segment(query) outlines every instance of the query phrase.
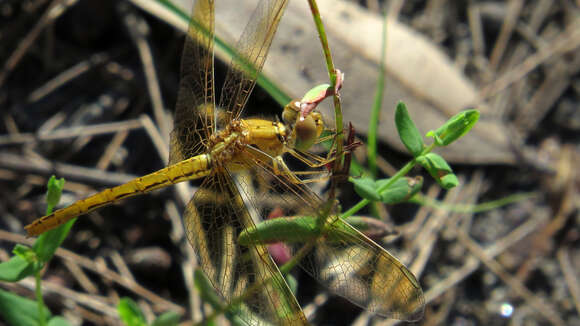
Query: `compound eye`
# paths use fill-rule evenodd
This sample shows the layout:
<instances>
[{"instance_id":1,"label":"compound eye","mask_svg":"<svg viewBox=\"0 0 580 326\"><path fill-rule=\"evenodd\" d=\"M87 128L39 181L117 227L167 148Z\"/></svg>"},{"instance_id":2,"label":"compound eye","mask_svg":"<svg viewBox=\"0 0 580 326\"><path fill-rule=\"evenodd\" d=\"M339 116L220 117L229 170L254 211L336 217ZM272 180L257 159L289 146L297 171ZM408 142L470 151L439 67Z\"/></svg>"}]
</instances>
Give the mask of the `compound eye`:
<instances>
[{"instance_id":1,"label":"compound eye","mask_svg":"<svg viewBox=\"0 0 580 326\"><path fill-rule=\"evenodd\" d=\"M315 142L318 136L318 127L312 115L308 115L303 119L297 119L293 131L295 135L295 149L302 151L308 150Z\"/></svg>"},{"instance_id":2,"label":"compound eye","mask_svg":"<svg viewBox=\"0 0 580 326\"><path fill-rule=\"evenodd\" d=\"M298 100L292 100L290 103L285 106L282 114L282 118L285 124L292 125L295 123L297 119L300 112L301 104L302 103Z\"/></svg>"}]
</instances>

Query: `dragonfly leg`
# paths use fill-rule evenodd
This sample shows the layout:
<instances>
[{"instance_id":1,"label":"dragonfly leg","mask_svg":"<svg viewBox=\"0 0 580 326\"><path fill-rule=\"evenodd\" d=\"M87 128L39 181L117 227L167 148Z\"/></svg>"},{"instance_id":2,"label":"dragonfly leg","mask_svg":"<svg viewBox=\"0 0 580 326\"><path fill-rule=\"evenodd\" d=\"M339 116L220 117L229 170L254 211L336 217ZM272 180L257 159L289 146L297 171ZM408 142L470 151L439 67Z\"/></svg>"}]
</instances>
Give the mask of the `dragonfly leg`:
<instances>
[{"instance_id":1,"label":"dragonfly leg","mask_svg":"<svg viewBox=\"0 0 580 326\"><path fill-rule=\"evenodd\" d=\"M272 163L273 169L275 174L279 175L283 175L289 179L292 183L299 184L303 182L303 181L296 177L296 175L291 171L283 160L282 157L278 156L278 157L273 158Z\"/></svg>"},{"instance_id":2,"label":"dragonfly leg","mask_svg":"<svg viewBox=\"0 0 580 326\"><path fill-rule=\"evenodd\" d=\"M302 183L312 183L325 182L329 180L330 178L330 174L325 174L325 175L314 178L306 179L301 179ZM303 175L307 175L320 174L320 172L316 171L301 171L297 172L293 172L296 174Z\"/></svg>"},{"instance_id":3,"label":"dragonfly leg","mask_svg":"<svg viewBox=\"0 0 580 326\"><path fill-rule=\"evenodd\" d=\"M320 156L312 153L299 151L292 149L287 151L293 156L305 164L312 168L318 168L326 165L334 161L335 159L334 157L326 158Z\"/></svg>"},{"instance_id":4,"label":"dragonfly leg","mask_svg":"<svg viewBox=\"0 0 580 326\"><path fill-rule=\"evenodd\" d=\"M278 175L283 175L287 177L291 182L296 184L305 183L323 182L328 180L330 176L329 174L317 177L313 177L308 179L301 179L297 177L297 175L306 176L319 175L325 173L322 171L291 171L287 166L285 162L279 157L274 159L273 162L274 172Z\"/></svg>"}]
</instances>

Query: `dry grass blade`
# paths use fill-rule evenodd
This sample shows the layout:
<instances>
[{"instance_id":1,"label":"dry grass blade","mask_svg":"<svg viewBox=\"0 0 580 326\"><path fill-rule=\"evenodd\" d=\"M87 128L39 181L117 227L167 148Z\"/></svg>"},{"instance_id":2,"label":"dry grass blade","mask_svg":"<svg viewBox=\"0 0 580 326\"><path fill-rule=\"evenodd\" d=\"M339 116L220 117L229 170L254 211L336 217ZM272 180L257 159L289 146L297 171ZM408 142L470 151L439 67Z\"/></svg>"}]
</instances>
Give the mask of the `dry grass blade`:
<instances>
[{"instance_id":1,"label":"dry grass blade","mask_svg":"<svg viewBox=\"0 0 580 326\"><path fill-rule=\"evenodd\" d=\"M79 255L69 250L59 248L56 252L56 256L62 259L68 260L86 269L98 274L100 278L113 282L122 286L149 301L160 309L169 309L182 314L183 308L165 299L143 287L130 277L127 277L112 270L88 258ZM0 234L1 238L15 243L23 243L30 244L31 240L23 236L2 230L0 230ZM93 300L86 301L91 295L81 293L77 293L69 290L69 292L64 292L67 297L75 298L75 295L78 295L75 300L81 303L87 302L88 307ZM57 285L48 285L49 290L53 290L56 294L63 288ZM112 315L117 316L116 313Z\"/></svg>"},{"instance_id":2,"label":"dry grass blade","mask_svg":"<svg viewBox=\"0 0 580 326\"><path fill-rule=\"evenodd\" d=\"M96 184L107 185L115 185L133 179L135 176L121 173L107 172L92 168L88 168L61 163L49 163L41 161L34 161L29 157L25 157L8 153L4 153L0 158L0 167L9 168L15 171L22 172L46 175L52 172L68 179Z\"/></svg>"},{"instance_id":3,"label":"dry grass blade","mask_svg":"<svg viewBox=\"0 0 580 326\"><path fill-rule=\"evenodd\" d=\"M488 98L496 94L505 89L515 82L523 78L533 70L553 56L563 54L567 52L572 51L580 46L580 18L569 24L566 29L558 38L551 42L534 54L525 59L522 63L515 67L504 73L497 79L482 89L479 96L483 99Z\"/></svg>"},{"instance_id":4,"label":"dry grass blade","mask_svg":"<svg viewBox=\"0 0 580 326\"><path fill-rule=\"evenodd\" d=\"M57 129L47 133L38 134L34 133L21 133L5 135L0 135L0 145L10 145L39 142L40 141L57 140L83 136L89 136L106 134L142 128L143 127L142 122L138 119L119 122L112 122L95 125L64 128Z\"/></svg>"},{"instance_id":5,"label":"dry grass blade","mask_svg":"<svg viewBox=\"0 0 580 326\"><path fill-rule=\"evenodd\" d=\"M560 248L557 253L557 257L563 272L567 285L574 302L577 313L580 315L580 287L578 272L572 265L570 261L569 250L566 248Z\"/></svg>"},{"instance_id":6,"label":"dry grass blade","mask_svg":"<svg viewBox=\"0 0 580 326\"><path fill-rule=\"evenodd\" d=\"M77 0L53 0L51 4L37 23L24 39L23 38L16 49L6 61L0 73L0 87L2 87L6 79L32 45L43 30L48 25L59 17L71 7L76 4Z\"/></svg>"},{"instance_id":7,"label":"dry grass blade","mask_svg":"<svg viewBox=\"0 0 580 326\"><path fill-rule=\"evenodd\" d=\"M136 46L140 56L147 83L147 87L153 109L154 116L156 121L156 125L159 126L161 135L169 135L170 129L161 94L161 91L155 67L156 65L149 45L147 39L149 28L145 20L135 12L125 12L125 17L124 21L131 37ZM165 143L167 148L168 139L165 139ZM125 7L125 11L129 11Z\"/></svg>"},{"instance_id":8,"label":"dry grass blade","mask_svg":"<svg viewBox=\"0 0 580 326\"><path fill-rule=\"evenodd\" d=\"M458 237L462 244L466 246L485 266L491 270L507 284L520 297L525 300L541 314L546 320L555 325L564 325L566 324L560 317L554 306L541 299L523 285L518 279L511 275L495 260L487 255L484 250L465 233L460 230Z\"/></svg>"}]
</instances>

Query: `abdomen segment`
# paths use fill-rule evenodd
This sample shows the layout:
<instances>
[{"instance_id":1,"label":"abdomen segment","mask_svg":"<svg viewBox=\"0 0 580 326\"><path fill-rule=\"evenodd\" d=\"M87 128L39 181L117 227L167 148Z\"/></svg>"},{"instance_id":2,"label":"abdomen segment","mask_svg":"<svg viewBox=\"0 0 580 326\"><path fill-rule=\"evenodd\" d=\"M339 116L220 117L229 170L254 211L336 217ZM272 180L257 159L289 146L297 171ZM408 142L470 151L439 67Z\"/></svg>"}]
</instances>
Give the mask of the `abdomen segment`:
<instances>
[{"instance_id":1,"label":"abdomen segment","mask_svg":"<svg viewBox=\"0 0 580 326\"><path fill-rule=\"evenodd\" d=\"M171 185L183 181L197 179L208 175L211 171L211 157L207 154L202 154L180 162L150 174L137 178L126 183L115 187L106 189L87 198L80 200L65 208L57 210L51 214L38 219L25 227L29 236L36 236L67 222L73 218L90 212L98 208L105 206L122 199L140 194Z\"/></svg>"}]
</instances>

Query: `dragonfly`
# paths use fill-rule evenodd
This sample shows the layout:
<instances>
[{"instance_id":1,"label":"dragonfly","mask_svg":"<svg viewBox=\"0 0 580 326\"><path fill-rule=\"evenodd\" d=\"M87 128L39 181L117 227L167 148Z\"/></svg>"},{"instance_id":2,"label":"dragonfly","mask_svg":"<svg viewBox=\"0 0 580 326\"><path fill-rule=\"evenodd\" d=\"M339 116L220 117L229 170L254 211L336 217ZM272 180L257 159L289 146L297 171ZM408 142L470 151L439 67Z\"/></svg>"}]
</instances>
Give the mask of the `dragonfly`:
<instances>
[{"instance_id":1,"label":"dragonfly","mask_svg":"<svg viewBox=\"0 0 580 326\"><path fill-rule=\"evenodd\" d=\"M290 155L310 166L319 166L324 160L309 152L310 147L319 140L325 127L321 114L315 110L306 112L300 110L300 101L294 101L283 109L281 121L256 118L243 118L244 108L266 59L273 38L288 1L284 0L261 0L233 49L236 55L228 69L218 102L214 80L215 0L199 0L194 5L184 46L180 71L181 77L175 113L174 128L170 136L170 155L167 167L118 186L104 190L36 220L24 227L30 236L36 236L71 219L125 198L145 193L180 182L196 180L201 184L184 209L183 220L188 240L196 253L201 268L220 297L236 309L230 310L250 325L304 325L309 323L268 250L268 245L258 237L240 242L239 235L254 228L272 209L282 206L288 214L324 218L323 225L310 243L310 252L299 264L307 272L330 290L374 314L398 319L415 320L421 317L424 309L424 298L420 285L412 273L390 253L355 229L334 213L321 217L320 210L326 203L285 163L283 156ZM304 248L304 244L291 243L290 248Z\"/></svg>"}]
</instances>

